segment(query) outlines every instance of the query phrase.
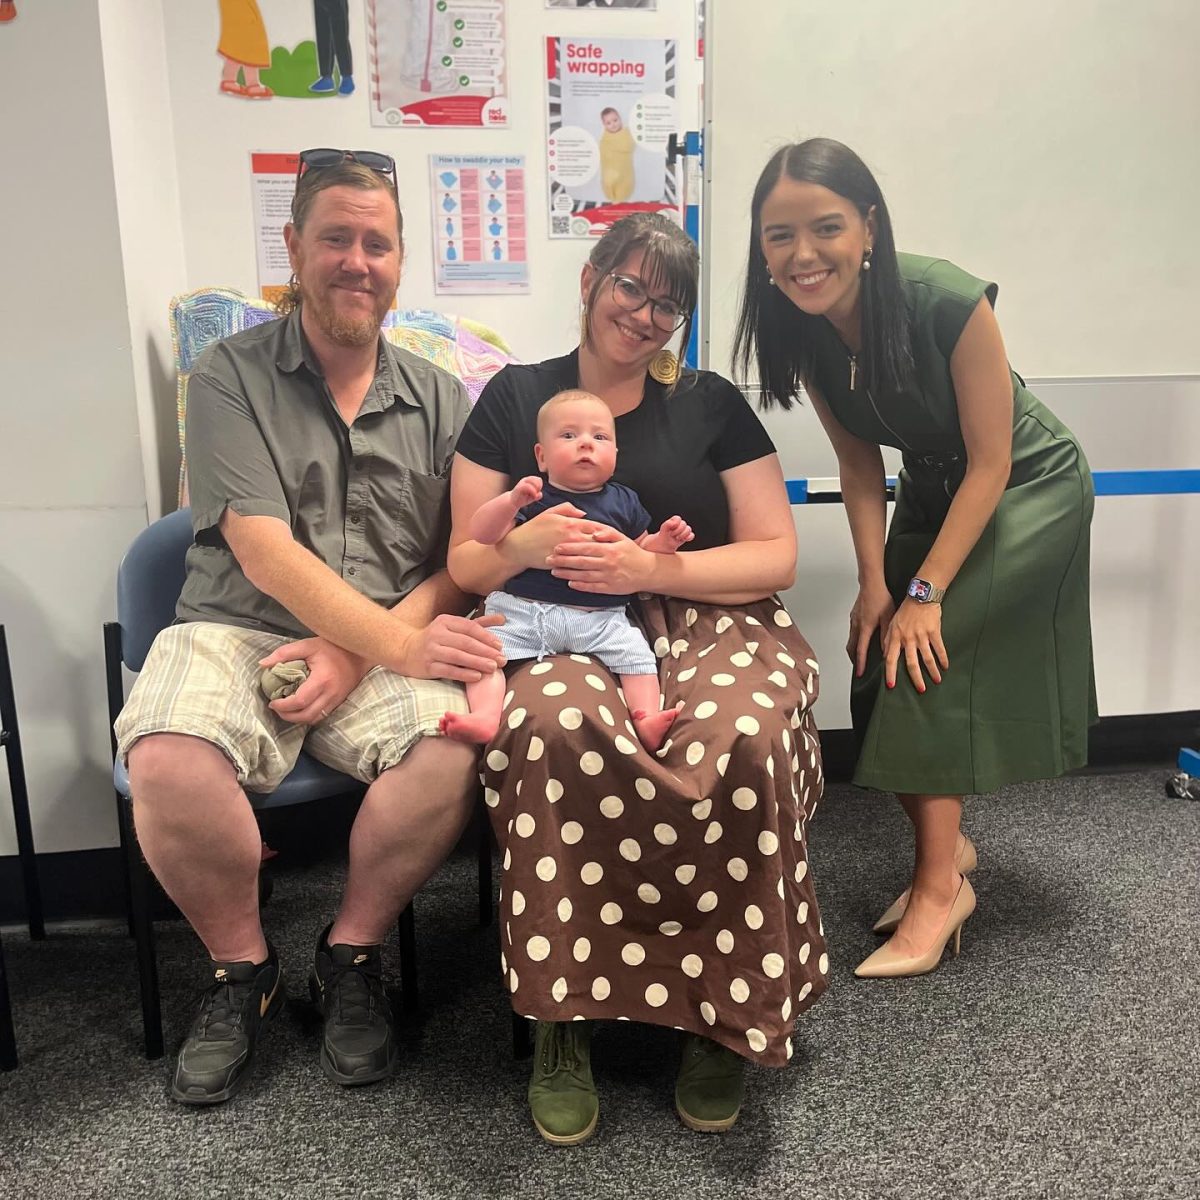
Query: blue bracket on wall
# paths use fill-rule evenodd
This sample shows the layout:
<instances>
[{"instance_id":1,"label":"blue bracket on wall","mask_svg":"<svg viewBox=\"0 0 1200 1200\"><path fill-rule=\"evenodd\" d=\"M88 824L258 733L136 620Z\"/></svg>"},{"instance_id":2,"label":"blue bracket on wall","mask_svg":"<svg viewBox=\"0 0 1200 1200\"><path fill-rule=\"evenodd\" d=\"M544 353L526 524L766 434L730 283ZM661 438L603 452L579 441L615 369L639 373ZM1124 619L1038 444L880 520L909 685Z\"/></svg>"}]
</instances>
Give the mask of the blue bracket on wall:
<instances>
[{"instance_id":1,"label":"blue bracket on wall","mask_svg":"<svg viewBox=\"0 0 1200 1200\"><path fill-rule=\"evenodd\" d=\"M1193 494L1200 493L1200 469L1165 470L1097 471L1092 473L1096 496L1166 495ZM792 505L815 503L840 503L843 498L838 488L811 490L807 478L786 480L789 501ZM889 476L886 480L888 498L893 499L896 478Z\"/></svg>"},{"instance_id":2,"label":"blue bracket on wall","mask_svg":"<svg viewBox=\"0 0 1200 1200\"><path fill-rule=\"evenodd\" d=\"M686 175L688 158L693 159L703 166L703 135L697 131L687 131L681 135L673 134L668 137L667 160L672 166L678 158L684 159L684 170ZM691 197L685 186L683 195L684 203L683 207L684 229L699 248L701 241L701 223L699 197ZM702 302L698 302L696 318L693 322L688 343L684 350L684 365L695 370L698 364L700 329L700 315L703 311Z\"/></svg>"}]
</instances>

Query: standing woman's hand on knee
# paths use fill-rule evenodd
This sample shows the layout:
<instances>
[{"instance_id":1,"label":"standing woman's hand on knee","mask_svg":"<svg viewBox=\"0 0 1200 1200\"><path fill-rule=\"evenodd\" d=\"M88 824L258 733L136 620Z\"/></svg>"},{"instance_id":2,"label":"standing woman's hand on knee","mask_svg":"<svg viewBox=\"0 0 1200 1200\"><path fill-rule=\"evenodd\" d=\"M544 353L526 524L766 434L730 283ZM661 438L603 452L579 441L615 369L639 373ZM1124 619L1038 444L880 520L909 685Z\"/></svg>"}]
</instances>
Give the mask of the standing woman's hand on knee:
<instances>
[{"instance_id":1,"label":"standing woman's hand on knee","mask_svg":"<svg viewBox=\"0 0 1200 1200\"><path fill-rule=\"evenodd\" d=\"M899 658L903 655L908 672L917 691L924 692L926 688L922 671L922 665L936 684L941 682L943 670L949 667L949 659L941 635L941 605L934 603L922 604L906 598L888 626L884 648L886 685L891 689L895 686Z\"/></svg>"},{"instance_id":2,"label":"standing woman's hand on knee","mask_svg":"<svg viewBox=\"0 0 1200 1200\"><path fill-rule=\"evenodd\" d=\"M861 587L850 615L850 626L846 652L854 666L856 677L862 677L865 672L871 638L878 633L881 649L886 652L886 639L887 631L895 614L894 602L886 586L880 583Z\"/></svg>"}]
</instances>

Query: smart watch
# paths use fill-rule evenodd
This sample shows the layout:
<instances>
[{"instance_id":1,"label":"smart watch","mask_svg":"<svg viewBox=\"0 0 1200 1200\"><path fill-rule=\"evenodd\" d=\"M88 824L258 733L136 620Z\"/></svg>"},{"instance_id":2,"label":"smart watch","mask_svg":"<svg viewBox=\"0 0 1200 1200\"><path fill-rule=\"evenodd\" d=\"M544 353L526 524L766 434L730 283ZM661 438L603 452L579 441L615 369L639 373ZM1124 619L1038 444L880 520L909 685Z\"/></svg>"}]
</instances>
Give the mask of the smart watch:
<instances>
[{"instance_id":1,"label":"smart watch","mask_svg":"<svg viewBox=\"0 0 1200 1200\"><path fill-rule=\"evenodd\" d=\"M945 589L936 587L928 581L914 576L910 581L907 590L907 596L922 604L941 603L945 594Z\"/></svg>"}]
</instances>

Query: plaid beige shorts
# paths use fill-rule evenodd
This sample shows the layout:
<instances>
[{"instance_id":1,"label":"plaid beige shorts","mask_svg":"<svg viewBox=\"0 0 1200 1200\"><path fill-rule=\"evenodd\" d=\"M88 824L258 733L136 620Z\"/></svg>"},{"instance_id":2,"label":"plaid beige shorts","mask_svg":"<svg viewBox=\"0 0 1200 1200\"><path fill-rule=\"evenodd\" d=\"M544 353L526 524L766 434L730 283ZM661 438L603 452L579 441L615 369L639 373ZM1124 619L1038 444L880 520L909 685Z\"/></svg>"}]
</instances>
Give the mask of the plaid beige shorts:
<instances>
[{"instance_id":1,"label":"plaid beige shorts","mask_svg":"<svg viewBox=\"0 0 1200 1200\"><path fill-rule=\"evenodd\" d=\"M367 784L398 763L420 737L437 735L439 721L447 711L467 713L464 687L452 682L404 677L376 665L339 707L317 726L297 726L274 714L261 690L259 661L293 638L210 622L191 622L168 627L158 635L114 727L122 760L140 737L163 732L191 735L215 744L230 759L242 787L257 793L271 793L292 770L302 747L321 762Z\"/></svg>"}]
</instances>

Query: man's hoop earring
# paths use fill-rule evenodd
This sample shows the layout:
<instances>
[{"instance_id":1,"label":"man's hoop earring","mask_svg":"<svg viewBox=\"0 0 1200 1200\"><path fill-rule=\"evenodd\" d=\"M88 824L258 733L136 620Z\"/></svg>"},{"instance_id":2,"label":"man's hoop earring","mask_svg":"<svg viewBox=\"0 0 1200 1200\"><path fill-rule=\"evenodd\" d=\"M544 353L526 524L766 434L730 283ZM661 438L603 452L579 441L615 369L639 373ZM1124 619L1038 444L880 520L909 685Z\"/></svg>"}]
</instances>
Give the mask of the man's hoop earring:
<instances>
[{"instance_id":1,"label":"man's hoop earring","mask_svg":"<svg viewBox=\"0 0 1200 1200\"><path fill-rule=\"evenodd\" d=\"M871 261L873 254L873 250L871 247L867 247L864 252L863 260L861 268L862 272L869 272L871 269Z\"/></svg>"},{"instance_id":2,"label":"man's hoop earring","mask_svg":"<svg viewBox=\"0 0 1200 1200\"><path fill-rule=\"evenodd\" d=\"M671 350L665 348L656 354L649 364L648 371L652 378L662 384L669 386L677 382L680 376L681 370L678 358Z\"/></svg>"}]
</instances>

